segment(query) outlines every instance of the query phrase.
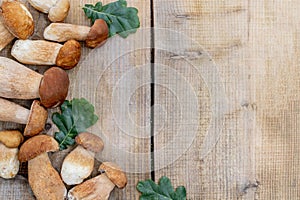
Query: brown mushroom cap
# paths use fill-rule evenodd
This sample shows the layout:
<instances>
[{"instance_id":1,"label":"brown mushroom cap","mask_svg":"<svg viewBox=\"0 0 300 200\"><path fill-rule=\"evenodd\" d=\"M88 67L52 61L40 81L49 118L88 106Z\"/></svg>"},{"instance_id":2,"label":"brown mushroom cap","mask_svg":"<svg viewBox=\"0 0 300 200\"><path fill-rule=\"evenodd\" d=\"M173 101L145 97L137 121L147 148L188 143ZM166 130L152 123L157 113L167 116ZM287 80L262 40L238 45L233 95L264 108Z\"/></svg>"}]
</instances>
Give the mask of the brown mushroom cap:
<instances>
[{"instance_id":1,"label":"brown mushroom cap","mask_svg":"<svg viewBox=\"0 0 300 200\"><path fill-rule=\"evenodd\" d=\"M31 138L24 142L20 149L18 157L20 162L25 162L34 158L43 153L48 152L53 152L59 150L59 145L53 137L46 135L38 135Z\"/></svg>"},{"instance_id":2,"label":"brown mushroom cap","mask_svg":"<svg viewBox=\"0 0 300 200\"><path fill-rule=\"evenodd\" d=\"M103 162L100 166L98 170L98 171L102 171L104 170L107 176L117 187L121 189L125 187L127 184L127 179L126 175L118 165L114 163L108 162Z\"/></svg>"},{"instance_id":3,"label":"brown mushroom cap","mask_svg":"<svg viewBox=\"0 0 300 200\"><path fill-rule=\"evenodd\" d=\"M71 69L75 67L78 63L80 59L81 55L81 47L80 43L75 40L68 40L59 51L59 52L56 59L56 65L64 69Z\"/></svg>"},{"instance_id":4,"label":"brown mushroom cap","mask_svg":"<svg viewBox=\"0 0 300 200\"><path fill-rule=\"evenodd\" d=\"M17 1L13 1L9 2L7 1L2 3L2 15L3 21L7 29L16 37L22 39L26 39L33 34L34 30L34 23L33 18L31 14L24 4L21 3Z\"/></svg>"},{"instance_id":5,"label":"brown mushroom cap","mask_svg":"<svg viewBox=\"0 0 300 200\"><path fill-rule=\"evenodd\" d=\"M68 92L69 84L69 79L68 74L62 69L57 67L53 67L49 69L44 73L44 76L40 84L39 91L40 98L41 100L41 104L47 108L50 108L58 106L62 104L67 96Z\"/></svg>"},{"instance_id":6,"label":"brown mushroom cap","mask_svg":"<svg viewBox=\"0 0 300 200\"><path fill-rule=\"evenodd\" d=\"M109 29L106 22L102 19L96 19L94 23L90 30L90 31L87 36L86 42L86 46L92 48L94 48L103 45L106 41L109 35Z\"/></svg>"},{"instance_id":7,"label":"brown mushroom cap","mask_svg":"<svg viewBox=\"0 0 300 200\"><path fill-rule=\"evenodd\" d=\"M16 148L22 143L24 139L23 136L20 131L14 130L8 130L4 131L0 131L0 142L6 146L6 147L11 148Z\"/></svg>"},{"instance_id":8,"label":"brown mushroom cap","mask_svg":"<svg viewBox=\"0 0 300 200\"><path fill-rule=\"evenodd\" d=\"M24 131L24 136L33 136L41 132L44 128L48 115L48 113L46 109L40 105L40 102L36 100L34 100L31 106L31 108L27 123L27 124Z\"/></svg>"},{"instance_id":9,"label":"brown mushroom cap","mask_svg":"<svg viewBox=\"0 0 300 200\"><path fill-rule=\"evenodd\" d=\"M80 133L75 139L76 143L82 146L86 149L93 152L97 153L102 151L104 147L104 143L103 143L102 139L94 134L86 132L82 132L84 133Z\"/></svg>"}]
</instances>

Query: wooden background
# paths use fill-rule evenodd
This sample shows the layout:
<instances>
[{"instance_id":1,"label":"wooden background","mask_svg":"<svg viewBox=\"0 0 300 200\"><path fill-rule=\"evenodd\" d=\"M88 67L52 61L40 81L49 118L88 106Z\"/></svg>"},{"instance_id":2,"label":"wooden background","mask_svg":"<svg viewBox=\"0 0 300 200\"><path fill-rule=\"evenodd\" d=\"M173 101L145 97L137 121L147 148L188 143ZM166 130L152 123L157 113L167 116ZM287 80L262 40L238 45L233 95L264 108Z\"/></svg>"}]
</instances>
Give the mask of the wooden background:
<instances>
[{"instance_id":1,"label":"wooden background","mask_svg":"<svg viewBox=\"0 0 300 200\"><path fill-rule=\"evenodd\" d=\"M103 137L106 143L105 150L102 155L98 155L99 160L112 160L120 163L128 173L129 183L125 190L114 189L111 199L138 199L139 194L135 188L138 181L150 178L157 180L164 175L170 177L175 186L183 185L187 187L188 199L299 199L300 151L300 136L298 136L300 111L299 103L300 89L299 50L300 46L299 17L300 3L295 0L249 0L245 1L235 0L154 0L150 1L128 0L128 5L139 8L141 28L137 33L124 40L118 37L111 38L102 48L92 51L84 47L81 65L69 72L72 83L69 98L84 96L95 104L100 120L93 130ZM15 180L6 181L0 179L0 199L34 199L22 174ZM89 25L81 9L85 3L94 3L98 0L72 0L70 13L65 22ZM49 23L46 16L37 12L29 6L37 23L33 39L41 39L43 27ZM198 124L195 137L190 147L186 150L184 143L190 130L182 130L181 126L188 128ZM178 77L182 77L193 89L196 96L184 99L186 93L178 82ZM164 166L164 161L168 159L171 151L182 154L169 165ZM180 110L193 103L193 97L197 97L198 110ZM186 35L181 39L164 33L160 28ZM182 116L194 116L196 111L200 117L198 121L192 118L188 127ZM222 131L212 125L215 112L219 117L217 123L222 123ZM0 123L1 129L17 127L11 123ZM209 149L205 146L207 138L212 138L216 143L210 143ZM211 66L211 70L199 71L198 66ZM10 46L0 53L9 57ZM212 93L211 88L217 84L219 93ZM172 144L157 156L155 154L168 144ZM171 143L177 136L182 143ZM134 78L124 80L132 71ZM22 105L29 106L28 102L18 101ZM207 136L211 127L217 129ZM203 157L203 150L210 153ZM37 71L45 70L33 66ZM168 68L160 68L162 64ZM169 76L175 72L177 76ZM216 104L225 106L219 108ZM213 76L213 80L206 79ZM147 28L154 26L153 30ZM152 62L156 64L147 65Z\"/></svg>"}]
</instances>

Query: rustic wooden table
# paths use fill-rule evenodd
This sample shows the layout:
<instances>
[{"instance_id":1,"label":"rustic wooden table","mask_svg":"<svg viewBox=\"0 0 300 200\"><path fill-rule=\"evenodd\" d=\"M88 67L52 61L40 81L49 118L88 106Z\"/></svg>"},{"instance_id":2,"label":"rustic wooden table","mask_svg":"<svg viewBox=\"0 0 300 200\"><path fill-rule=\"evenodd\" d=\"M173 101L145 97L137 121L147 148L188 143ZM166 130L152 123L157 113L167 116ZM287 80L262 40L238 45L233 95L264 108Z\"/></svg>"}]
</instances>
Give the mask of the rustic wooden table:
<instances>
[{"instance_id":1,"label":"rustic wooden table","mask_svg":"<svg viewBox=\"0 0 300 200\"><path fill-rule=\"evenodd\" d=\"M99 123L90 130L103 137L106 145L103 153L97 156L99 161L109 160L117 162L127 171L129 182L124 190L115 189L110 199L138 199L139 195L136 189L137 181L152 178L157 181L163 175L170 177L175 186L183 185L187 188L188 199L299 199L300 161L299 111L300 83L299 56L300 40L299 29L300 19L299 14L300 6L299 1L263 0L227 0L150 0L128 0L128 5L138 7L141 26L138 32L130 36L125 40L119 37L113 37L101 48L94 50L84 48L81 64L69 73L72 82L69 97L85 97L95 104L97 113L100 117ZM0 199L33 199L26 180L20 178L8 182L0 179ZM98 0L72 0L70 13L65 22L90 25L81 8L86 3L96 3ZM32 39L41 39L43 28L49 23L45 16L30 8L36 21L36 31ZM1 128L23 128L12 123L0 123ZM0 53L10 57L10 46ZM27 102L17 101L27 107ZM32 67L41 72L45 69Z\"/></svg>"}]
</instances>

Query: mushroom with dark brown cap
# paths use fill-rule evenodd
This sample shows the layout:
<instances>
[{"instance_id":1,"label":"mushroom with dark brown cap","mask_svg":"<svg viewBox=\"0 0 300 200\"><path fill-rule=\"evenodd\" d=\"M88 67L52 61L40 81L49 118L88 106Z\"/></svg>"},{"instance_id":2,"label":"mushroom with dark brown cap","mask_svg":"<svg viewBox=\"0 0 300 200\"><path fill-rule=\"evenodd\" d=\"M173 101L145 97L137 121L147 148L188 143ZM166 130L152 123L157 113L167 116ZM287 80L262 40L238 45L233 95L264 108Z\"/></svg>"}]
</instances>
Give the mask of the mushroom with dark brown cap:
<instances>
[{"instance_id":1,"label":"mushroom with dark brown cap","mask_svg":"<svg viewBox=\"0 0 300 200\"><path fill-rule=\"evenodd\" d=\"M26 136L32 136L37 134L41 132L44 128L48 115L48 113L46 109L40 105L40 101L34 100L31 106L31 109L29 110L17 104L2 98L0 98L0 121L15 122L15 123L26 124L23 135Z\"/></svg>"},{"instance_id":2,"label":"mushroom with dark brown cap","mask_svg":"<svg viewBox=\"0 0 300 200\"><path fill-rule=\"evenodd\" d=\"M58 199L56 200L65 199L67 191L60 177L58 172L54 169L48 156L47 152L53 152L59 150L59 146L55 139L50 136L46 135L40 135L33 137L24 142L20 149L19 154L19 158L20 162L24 162L28 161L28 177L29 183L32 189L34 194L38 200L51 200Z\"/></svg>"},{"instance_id":3,"label":"mushroom with dark brown cap","mask_svg":"<svg viewBox=\"0 0 300 200\"><path fill-rule=\"evenodd\" d=\"M5 131L0 131L0 177L7 179L15 177L19 170L18 149L18 147L23 140L23 136L22 135L19 131L15 130L7 130Z\"/></svg>"},{"instance_id":4,"label":"mushroom with dark brown cap","mask_svg":"<svg viewBox=\"0 0 300 200\"><path fill-rule=\"evenodd\" d=\"M44 31L44 38L48 40L59 42L64 42L68 40L72 39L80 41L84 41L86 42L86 46L92 48L98 47L104 44L109 36L109 29L106 23L103 19L97 19L93 25L92 27L77 25L62 23L53 23L48 26Z\"/></svg>"},{"instance_id":5,"label":"mushroom with dark brown cap","mask_svg":"<svg viewBox=\"0 0 300 200\"><path fill-rule=\"evenodd\" d=\"M89 199L98 200L106 200L108 199L111 192L114 188L116 186L120 188L120 189L125 187L127 183L127 178L125 174L121 169L120 167L115 164L107 162L106 162L99 166L99 171L103 172L104 170L104 173L86 181L78 185L71 189L68 193L68 199L71 200L85 200Z\"/></svg>"},{"instance_id":6,"label":"mushroom with dark brown cap","mask_svg":"<svg viewBox=\"0 0 300 200\"><path fill-rule=\"evenodd\" d=\"M47 108L54 107L59 105L63 103L68 93L69 81L68 74L63 70L57 67L53 67L49 69L42 75L26 67L11 59L3 57L0 57L0 96L5 98L26 99L30 99L41 98L41 104Z\"/></svg>"},{"instance_id":7,"label":"mushroom with dark brown cap","mask_svg":"<svg viewBox=\"0 0 300 200\"><path fill-rule=\"evenodd\" d=\"M69 185L73 185L81 183L86 178L92 173L94 166L94 155L99 152L103 150L103 142L101 138L91 133L84 132L79 134L75 139L78 145L71 153L67 155L62 164L61 176L64 182Z\"/></svg>"},{"instance_id":8,"label":"mushroom with dark brown cap","mask_svg":"<svg viewBox=\"0 0 300 200\"><path fill-rule=\"evenodd\" d=\"M56 65L64 69L71 69L77 65L80 59L81 53L81 45L75 40L71 40L67 41L64 45L58 44L60 43L51 42L43 40L17 40L14 44L11 51L11 55L15 58L20 62L24 64L43 65Z\"/></svg>"},{"instance_id":9,"label":"mushroom with dark brown cap","mask_svg":"<svg viewBox=\"0 0 300 200\"><path fill-rule=\"evenodd\" d=\"M33 34L34 30L34 23L33 18L31 14L24 4L23 4L18 1L6 1L2 3L1 8L1 12L2 20L7 29L16 37L22 39L26 39Z\"/></svg>"}]
</instances>

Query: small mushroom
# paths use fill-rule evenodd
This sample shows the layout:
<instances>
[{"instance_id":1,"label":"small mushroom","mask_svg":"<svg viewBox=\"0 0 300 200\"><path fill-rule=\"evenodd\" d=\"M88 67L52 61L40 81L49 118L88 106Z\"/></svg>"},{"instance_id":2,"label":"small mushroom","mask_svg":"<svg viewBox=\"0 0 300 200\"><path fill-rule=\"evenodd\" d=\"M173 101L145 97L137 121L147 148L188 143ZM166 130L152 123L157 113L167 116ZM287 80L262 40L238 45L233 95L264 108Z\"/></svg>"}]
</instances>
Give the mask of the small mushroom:
<instances>
[{"instance_id":1,"label":"small mushroom","mask_svg":"<svg viewBox=\"0 0 300 200\"><path fill-rule=\"evenodd\" d=\"M31 14L24 4L23 4L18 1L6 1L2 3L1 8L1 14L3 22L7 29L16 37L22 39L26 39L33 34L34 30L34 23L33 18Z\"/></svg>"},{"instance_id":2,"label":"small mushroom","mask_svg":"<svg viewBox=\"0 0 300 200\"><path fill-rule=\"evenodd\" d=\"M86 133L80 133L75 139L78 145L71 153L67 155L62 164L61 176L64 182L69 185L73 185L77 184L82 183L84 179L88 177L92 173L94 166L94 155L99 152L103 150L103 141L97 136L91 133L84 132Z\"/></svg>"},{"instance_id":3,"label":"small mushroom","mask_svg":"<svg viewBox=\"0 0 300 200\"><path fill-rule=\"evenodd\" d=\"M62 23L53 23L48 26L44 31L44 38L48 40L59 42L64 42L68 40L72 39L80 41L86 41L86 46L93 48L103 45L106 41L109 36L109 31L108 27L106 23L103 19L97 19L92 27L77 25Z\"/></svg>"},{"instance_id":4,"label":"small mushroom","mask_svg":"<svg viewBox=\"0 0 300 200\"><path fill-rule=\"evenodd\" d=\"M100 164L99 171L103 172L105 168L105 173L104 173L86 181L78 185L71 189L68 193L68 199L71 200L86 200L90 199L97 200L106 200L108 199L111 192L114 188L116 186L120 188L120 189L125 187L127 183L127 178L124 172L115 164L107 162L106 162L101 165Z\"/></svg>"},{"instance_id":5,"label":"small mushroom","mask_svg":"<svg viewBox=\"0 0 300 200\"><path fill-rule=\"evenodd\" d=\"M53 152L59 150L59 146L57 142L52 137L45 135L38 135L27 140L21 147L19 153L19 157L20 162L24 162L28 161L28 177L29 183L32 189L34 194L38 200L44 200L65 199L67 192L66 188L61 179L58 172L54 169L48 156L47 152Z\"/></svg>"},{"instance_id":6,"label":"small mushroom","mask_svg":"<svg viewBox=\"0 0 300 200\"><path fill-rule=\"evenodd\" d=\"M5 98L26 99L31 99L40 98L41 104L47 108L49 108L61 105L64 101L68 93L69 81L68 74L63 70L57 67L53 67L49 69L42 75L26 67L11 59L3 57L0 57L0 96Z\"/></svg>"},{"instance_id":7,"label":"small mushroom","mask_svg":"<svg viewBox=\"0 0 300 200\"><path fill-rule=\"evenodd\" d=\"M29 2L33 7L41 12L46 13L48 13L48 17L50 21L55 22L59 22L63 21L68 14L70 7L70 0L28 0Z\"/></svg>"},{"instance_id":8,"label":"small mushroom","mask_svg":"<svg viewBox=\"0 0 300 200\"><path fill-rule=\"evenodd\" d=\"M8 131L0 131L0 177L7 179L15 177L19 170L18 149L18 147L24 139L22 135L19 131L15 130L12 130Z\"/></svg>"},{"instance_id":9,"label":"small mushroom","mask_svg":"<svg viewBox=\"0 0 300 200\"><path fill-rule=\"evenodd\" d=\"M26 136L32 136L37 134L41 132L44 128L48 115L48 113L46 109L41 106L39 101L35 100L33 102L31 106L31 109L29 110L15 103L14 103L2 98L0 98L0 121L15 122L15 123L26 124L23 135ZM7 135L7 133L0 132L0 136L3 135Z\"/></svg>"},{"instance_id":10,"label":"small mushroom","mask_svg":"<svg viewBox=\"0 0 300 200\"><path fill-rule=\"evenodd\" d=\"M64 69L71 69L77 65L80 59L81 53L81 45L75 40L69 40L63 45L56 43L43 40L17 40L14 44L11 51L11 55L15 58L20 62L24 64L41 65L56 65Z\"/></svg>"}]
</instances>

